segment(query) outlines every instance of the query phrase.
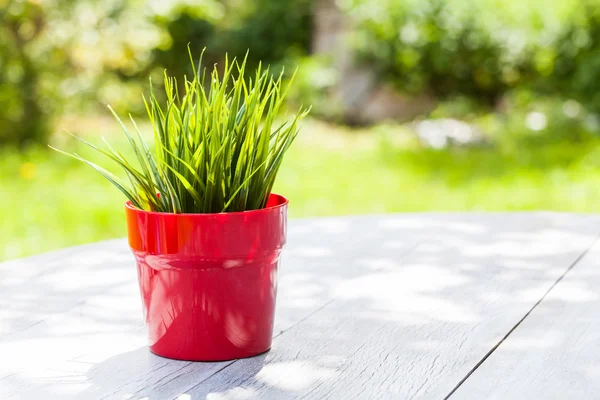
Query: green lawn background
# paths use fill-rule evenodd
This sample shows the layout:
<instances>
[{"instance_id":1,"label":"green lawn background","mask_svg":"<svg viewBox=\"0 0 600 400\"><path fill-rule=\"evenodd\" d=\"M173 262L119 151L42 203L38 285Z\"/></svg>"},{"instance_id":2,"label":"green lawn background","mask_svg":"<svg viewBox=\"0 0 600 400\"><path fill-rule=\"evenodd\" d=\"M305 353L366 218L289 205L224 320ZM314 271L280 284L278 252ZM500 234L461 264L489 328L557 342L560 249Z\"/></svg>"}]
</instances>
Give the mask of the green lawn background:
<instances>
[{"instance_id":1,"label":"green lawn background","mask_svg":"<svg viewBox=\"0 0 600 400\"><path fill-rule=\"evenodd\" d=\"M432 150L417 145L402 131L391 125L359 130L340 128L309 120L303 128L301 135L288 154L278 178L276 191L290 198L290 214L292 218L316 216L423 211L512 210L544 210L590 212L600 212L598 176L600 155L600 140L592 137L579 141L558 139L550 142L501 146ZM45 148L33 148L21 154L13 149L0 149L0 196L3 200L0 209L0 261L73 245L124 236L125 226L122 194L87 166ZM101 129L119 149L128 149L122 134L115 130L115 124L108 123L106 128L99 124L88 136L98 144ZM104 161L101 156L66 138L67 134L56 134L53 143L66 150L76 151L97 161Z\"/></svg>"}]
</instances>

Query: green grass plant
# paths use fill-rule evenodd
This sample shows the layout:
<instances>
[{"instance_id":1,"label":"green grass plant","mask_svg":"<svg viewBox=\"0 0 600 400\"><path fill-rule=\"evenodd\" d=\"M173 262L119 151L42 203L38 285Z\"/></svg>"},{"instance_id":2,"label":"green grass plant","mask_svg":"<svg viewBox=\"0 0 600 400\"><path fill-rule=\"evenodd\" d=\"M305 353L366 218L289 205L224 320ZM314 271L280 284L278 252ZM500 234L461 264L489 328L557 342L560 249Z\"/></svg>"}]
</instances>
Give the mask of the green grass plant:
<instances>
[{"instance_id":1,"label":"green grass plant","mask_svg":"<svg viewBox=\"0 0 600 400\"><path fill-rule=\"evenodd\" d=\"M283 85L283 72L276 78L259 64L252 78L246 78L246 58L241 62L225 58L222 75L216 64L209 75L202 65L202 56L196 67L190 52L193 74L191 81L184 77L182 94L176 79L165 74L164 83L167 104L161 104L150 85L150 95L144 101L154 133L154 153L150 148L132 117L130 117L135 132L131 133L116 113L110 109L124 132L135 156L137 166L104 140L104 147L99 147L81 138L77 138L122 167L128 179L127 183L106 169L76 153L69 153L58 150L87 164L100 173L123 193L135 207L149 211L173 213L211 213L244 211L264 208L285 154L297 135L299 122L309 111L301 107L296 113L282 122L278 120L291 81Z\"/></svg>"}]
</instances>

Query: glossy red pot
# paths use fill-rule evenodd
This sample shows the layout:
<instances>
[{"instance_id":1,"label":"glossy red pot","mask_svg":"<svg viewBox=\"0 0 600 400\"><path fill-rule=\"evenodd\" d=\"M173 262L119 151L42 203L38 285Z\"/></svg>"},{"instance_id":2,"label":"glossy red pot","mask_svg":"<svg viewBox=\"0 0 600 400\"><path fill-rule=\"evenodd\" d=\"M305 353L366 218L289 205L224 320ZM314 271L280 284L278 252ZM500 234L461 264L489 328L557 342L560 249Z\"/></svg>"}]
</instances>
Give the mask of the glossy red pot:
<instances>
[{"instance_id":1,"label":"glossy red pot","mask_svg":"<svg viewBox=\"0 0 600 400\"><path fill-rule=\"evenodd\" d=\"M287 198L271 193L266 208L252 211L212 214L178 214L147 212L134 208L128 201L126 208L129 244L136 258L139 283L151 352L161 356L181 360L210 361L227 360L253 356L267 351L271 345L277 285L277 272L280 253L286 241Z\"/></svg>"}]
</instances>

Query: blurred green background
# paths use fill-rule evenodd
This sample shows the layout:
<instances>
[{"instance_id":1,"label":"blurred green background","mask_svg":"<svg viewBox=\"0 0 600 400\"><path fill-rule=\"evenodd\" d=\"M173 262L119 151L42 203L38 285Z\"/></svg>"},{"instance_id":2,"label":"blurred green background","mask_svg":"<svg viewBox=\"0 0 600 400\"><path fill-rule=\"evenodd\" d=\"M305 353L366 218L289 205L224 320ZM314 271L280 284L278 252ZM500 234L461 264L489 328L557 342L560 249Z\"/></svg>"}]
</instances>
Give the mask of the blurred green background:
<instances>
[{"instance_id":1,"label":"blurred green background","mask_svg":"<svg viewBox=\"0 0 600 400\"><path fill-rule=\"evenodd\" d=\"M0 195L3 200L0 210L0 261L57 248L124 235L123 196L88 167L47 149L48 143L98 159L70 138L65 129L99 142L102 135L127 152L126 140L104 106L109 103L120 115L132 114L150 135L140 95L148 90L148 77L159 83L165 68L176 77L188 73L187 43L196 55L206 46L206 64L221 63L225 54L243 56L248 48L250 64L269 63L275 72L286 66L287 77L298 65L298 73L289 106L313 104L312 114L286 159L276 189L290 198L292 217L409 211L518 210L599 211L600 143L600 0L403 0L175 0L171 1L111 0L0 0Z\"/></svg>"}]
</instances>

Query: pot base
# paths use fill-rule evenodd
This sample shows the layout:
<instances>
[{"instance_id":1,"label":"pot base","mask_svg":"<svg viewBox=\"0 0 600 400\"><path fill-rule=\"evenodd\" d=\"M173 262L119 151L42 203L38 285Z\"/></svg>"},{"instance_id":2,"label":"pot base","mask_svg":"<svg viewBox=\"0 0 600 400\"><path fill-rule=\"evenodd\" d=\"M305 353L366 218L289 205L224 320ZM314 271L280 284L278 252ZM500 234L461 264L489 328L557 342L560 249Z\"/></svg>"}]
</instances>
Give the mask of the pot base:
<instances>
[{"instance_id":1,"label":"pot base","mask_svg":"<svg viewBox=\"0 0 600 400\"><path fill-rule=\"evenodd\" d=\"M221 362L232 361L242 359L257 357L268 353L271 349L270 347L266 350L259 353L242 356L234 358L194 358L192 359L184 357L183 358L171 357L161 354L155 351L149 346L149 351L153 354L162 358L181 361L194 362Z\"/></svg>"},{"instance_id":2,"label":"pot base","mask_svg":"<svg viewBox=\"0 0 600 400\"><path fill-rule=\"evenodd\" d=\"M138 263L138 269L145 308L149 345L152 352L166 358L182 360L207 361L219 361L251 357L265 352L271 347L275 306L277 260L260 260L264 262L246 264L236 268L196 268L209 263L192 264L190 269L169 269L157 270L146 264Z\"/></svg>"}]
</instances>

